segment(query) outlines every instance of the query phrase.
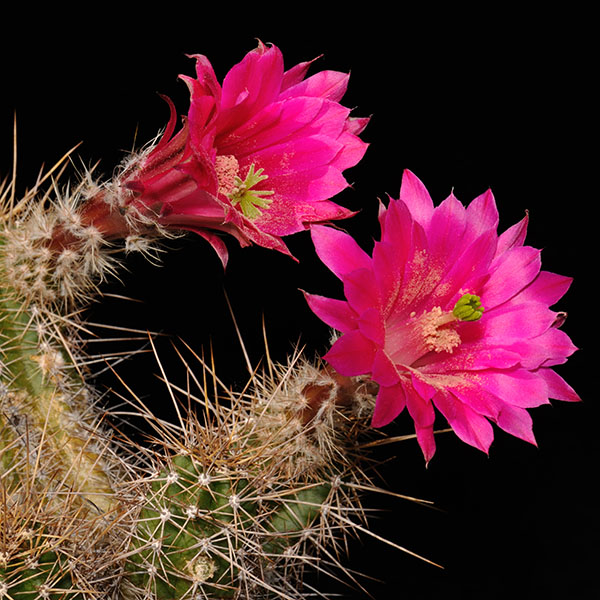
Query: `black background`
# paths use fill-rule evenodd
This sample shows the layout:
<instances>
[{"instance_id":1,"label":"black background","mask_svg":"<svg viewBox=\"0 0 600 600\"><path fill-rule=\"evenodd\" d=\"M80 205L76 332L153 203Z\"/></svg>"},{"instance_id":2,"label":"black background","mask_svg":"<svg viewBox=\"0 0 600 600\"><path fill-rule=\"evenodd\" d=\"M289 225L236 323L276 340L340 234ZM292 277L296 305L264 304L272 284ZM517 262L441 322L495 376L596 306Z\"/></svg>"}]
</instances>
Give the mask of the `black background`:
<instances>
[{"instance_id":1,"label":"black background","mask_svg":"<svg viewBox=\"0 0 600 600\"><path fill-rule=\"evenodd\" d=\"M367 538L351 546L349 565L383 581L366 585L375 598L505 598L510 594L540 598L591 598L595 583L597 520L595 487L598 441L592 362L598 319L591 283L597 276L595 236L597 194L590 177L597 130L591 111L591 45L585 27L589 14L546 13L530 16L504 11L413 10L400 5L394 14L370 6L370 11L323 13L323 5L225 7L217 11L175 3L152 10L144 4L124 14L87 5L87 16L59 12L7 15L1 42L0 175L11 173L13 112L18 120L18 189L31 186L42 163L50 165L81 140L74 165L100 163L97 172L109 175L128 150L151 139L165 124L169 112L157 92L169 95L185 113L188 91L177 75L194 73L194 62L184 54L207 54L219 78L260 40L280 46L287 66L324 54L314 69L351 71L350 88L342 103L373 119L362 137L372 145L360 165L345 173L354 186L337 197L340 203L362 212L344 225L368 251L378 234L376 219L378 197L397 196L403 169L409 168L422 179L437 203L453 191L464 203L491 187L498 202L503 230L530 211L529 244L543 249L544 269L575 277L575 284L556 308L570 312L564 327L580 350L559 370L584 399L577 405L556 402L532 411L538 449L498 431L488 457L448 434L438 437L438 451L427 470L414 440L387 448L382 457L396 455L382 470L388 489L433 500L439 511L394 500L367 498L367 504L388 510L372 521L373 531L446 566L442 571ZM102 290L143 300L135 304L108 298L92 308L91 319L166 333L157 343L166 367L178 372L169 339L182 338L198 351L212 344L218 373L227 384L241 386L247 375L224 295L226 290L253 364L264 354L261 319L265 318L272 358L282 362L298 340L310 355L327 350L328 330L309 312L298 289L338 296L338 282L315 258L307 233L286 240L299 262L260 248L241 249L229 239L230 262L225 274L210 247L197 236L174 242L159 268L132 257L120 281L107 284ZM167 393L150 373L159 371L148 353L118 366L119 372L158 414L169 414ZM411 421L404 413L389 432L411 433ZM323 582L322 587L358 599L367 595ZM98 378L98 385L119 387L107 372Z\"/></svg>"}]
</instances>

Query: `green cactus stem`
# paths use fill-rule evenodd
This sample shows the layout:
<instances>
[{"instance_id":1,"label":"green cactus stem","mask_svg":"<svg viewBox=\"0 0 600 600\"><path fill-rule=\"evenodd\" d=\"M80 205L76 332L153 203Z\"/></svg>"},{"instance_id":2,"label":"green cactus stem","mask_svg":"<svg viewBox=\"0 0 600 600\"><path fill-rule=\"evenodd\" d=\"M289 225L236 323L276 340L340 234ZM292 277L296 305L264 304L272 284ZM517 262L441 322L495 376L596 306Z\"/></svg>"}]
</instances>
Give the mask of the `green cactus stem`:
<instances>
[{"instance_id":1,"label":"green cactus stem","mask_svg":"<svg viewBox=\"0 0 600 600\"><path fill-rule=\"evenodd\" d=\"M13 414L12 421L4 420L3 431L11 423L19 422L21 430L12 435L13 441L23 434L23 428L36 433L37 438L45 442L40 448L52 453L53 475L62 486L78 492L83 500L97 513L110 511L114 506L113 490L102 459L102 450L97 447L100 437L94 435L95 424L82 415L89 403L89 393L70 355L56 341L62 335L59 326L37 308L21 301L3 285L0 291L0 320L2 324L2 340L1 351L3 371L0 376L4 387L3 412ZM10 437L5 430L4 437Z\"/></svg>"},{"instance_id":2,"label":"green cactus stem","mask_svg":"<svg viewBox=\"0 0 600 600\"><path fill-rule=\"evenodd\" d=\"M226 397L211 402L203 391L199 396L206 405L197 413L192 411L181 419L181 431L175 434L171 424L163 439L165 455L149 476L131 544L124 585L125 599L155 599L304 598L302 574L310 556L353 529L348 515L361 519L362 511L353 483L363 476L360 457L353 449L359 436L366 432L373 399L362 381L332 377L328 371L303 363L286 368L271 367L271 376L254 375L251 384L242 395L229 391ZM202 424L196 415L213 413L214 420ZM193 379L198 382L204 379L196 373Z\"/></svg>"}]
</instances>

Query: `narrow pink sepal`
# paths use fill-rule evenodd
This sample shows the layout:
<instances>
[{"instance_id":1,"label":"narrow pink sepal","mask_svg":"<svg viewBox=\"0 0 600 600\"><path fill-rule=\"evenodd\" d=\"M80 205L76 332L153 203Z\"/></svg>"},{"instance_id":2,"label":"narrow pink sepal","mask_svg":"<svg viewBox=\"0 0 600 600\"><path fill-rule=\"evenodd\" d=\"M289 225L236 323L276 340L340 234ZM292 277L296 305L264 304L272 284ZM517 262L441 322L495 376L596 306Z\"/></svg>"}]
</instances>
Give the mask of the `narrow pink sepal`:
<instances>
[{"instance_id":1,"label":"narrow pink sepal","mask_svg":"<svg viewBox=\"0 0 600 600\"><path fill-rule=\"evenodd\" d=\"M418 443L422 451L425 460L426 468L436 452L436 445L433 426L421 427L415 423L415 430Z\"/></svg>"},{"instance_id":2,"label":"narrow pink sepal","mask_svg":"<svg viewBox=\"0 0 600 600\"><path fill-rule=\"evenodd\" d=\"M221 262L224 270L226 268L228 261L228 251L225 244L219 236L208 231L204 230L197 230L195 232L206 240L210 244L217 254Z\"/></svg>"},{"instance_id":3,"label":"narrow pink sepal","mask_svg":"<svg viewBox=\"0 0 600 600\"><path fill-rule=\"evenodd\" d=\"M435 420L435 412L433 406L430 401L426 401L417 394L415 390L412 388L405 388L406 394L406 402L408 410L414 422L416 437L425 459L427 465L433 457L436 450L436 446L433 431L433 427Z\"/></svg>"}]
</instances>

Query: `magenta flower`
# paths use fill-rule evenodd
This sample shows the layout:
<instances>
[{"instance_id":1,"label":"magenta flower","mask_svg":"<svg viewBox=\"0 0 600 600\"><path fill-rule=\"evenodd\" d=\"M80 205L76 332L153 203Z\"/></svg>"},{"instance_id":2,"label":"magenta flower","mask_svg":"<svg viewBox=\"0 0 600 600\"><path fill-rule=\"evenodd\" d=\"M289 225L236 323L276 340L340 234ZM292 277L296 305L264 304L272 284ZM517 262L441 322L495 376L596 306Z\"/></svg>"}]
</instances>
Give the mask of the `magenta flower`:
<instances>
[{"instance_id":1,"label":"magenta flower","mask_svg":"<svg viewBox=\"0 0 600 600\"><path fill-rule=\"evenodd\" d=\"M540 250L524 245L527 217L498 236L498 213L491 191L476 198L466 209L452 194L436 208L421 181L408 171L404 174L399 200L392 200L380 211L381 241L376 242L370 258L348 234L330 227L316 226L311 229L318 256L343 282L346 301L307 294L309 306L324 322L343 333L324 358L344 376L368 374L380 386L372 422L376 428L390 423L406 407L414 421L418 441L428 462L434 454L434 406L441 412L460 439L486 452L494 438L491 421L510 434L535 444L531 418L526 409L548 403L549 398L574 402L579 399L573 390L551 367L564 362L576 350L568 336L559 329L565 315L549 309L568 289L572 279L541 270Z\"/></svg>"},{"instance_id":2,"label":"magenta flower","mask_svg":"<svg viewBox=\"0 0 600 600\"><path fill-rule=\"evenodd\" d=\"M182 76L191 92L191 107L183 129L170 140L174 123L173 115L167 132L159 144L133 172L127 173L121 184L136 195L132 202L145 213L151 208L158 214L158 222L168 227L194 230L209 240L225 264L227 256L225 245L215 232L229 232L243 245L254 243L289 253L281 237L306 229L311 224L350 217L352 213L329 199L349 185L341 172L358 163L368 146L357 137L369 120L350 118L348 109L339 104L347 86L348 75L332 71L323 71L304 79L311 62L302 63L284 72L282 55L278 48L260 45L229 71L221 87L207 58L197 55L197 79Z\"/></svg>"}]
</instances>

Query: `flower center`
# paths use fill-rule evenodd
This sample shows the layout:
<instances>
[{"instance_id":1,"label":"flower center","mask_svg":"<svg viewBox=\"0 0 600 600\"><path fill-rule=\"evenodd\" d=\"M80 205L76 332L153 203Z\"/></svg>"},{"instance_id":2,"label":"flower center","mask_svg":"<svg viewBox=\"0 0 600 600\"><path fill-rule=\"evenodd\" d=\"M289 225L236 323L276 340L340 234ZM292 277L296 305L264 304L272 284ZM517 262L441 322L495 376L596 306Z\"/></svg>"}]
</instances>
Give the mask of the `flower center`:
<instances>
[{"instance_id":1,"label":"flower center","mask_svg":"<svg viewBox=\"0 0 600 600\"><path fill-rule=\"evenodd\" d=\"M254 219L258 217L262 214L260 208L265 209L272 203L272 199L264 197L273 195L275 191L267 190L257 190L252 188L264 180L268 179L268 175L263 175L263 169L261 168L256 171L254 164L251 164L245 179L243 181L237 174L234 178L233 187L227 195L234 206L239 204L240 208L244 215L250 219Z\"/></svg>"},{"instance_id":2,"label":"flower center","mask_svg":"<svg viewBox=\"0 0 600 600\"><path fill-rule=\"evenodd\" d=\"M457 321L476 321L484 314L479 297L471 294L464 294L457 302L452 311L443 311L439 305L417 316L413 311L407 319L395 321L391 319L387 324L385 349L390 359L396 364L412 366L426 355L432 352L438 353L445 352L450 353L461 344L461 338L455 327Z\"/></svg>"}]
</instances>

